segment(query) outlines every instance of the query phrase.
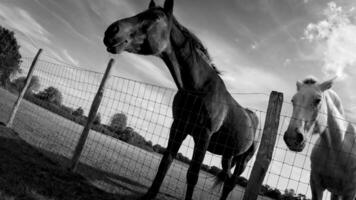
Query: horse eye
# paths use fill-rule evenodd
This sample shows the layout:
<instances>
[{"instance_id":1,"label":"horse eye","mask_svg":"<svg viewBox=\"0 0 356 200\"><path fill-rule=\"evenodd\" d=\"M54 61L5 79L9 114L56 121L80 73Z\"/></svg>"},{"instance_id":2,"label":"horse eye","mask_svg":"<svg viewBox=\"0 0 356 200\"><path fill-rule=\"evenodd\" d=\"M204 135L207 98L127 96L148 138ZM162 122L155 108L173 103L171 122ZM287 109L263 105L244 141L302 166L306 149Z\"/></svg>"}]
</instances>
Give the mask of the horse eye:
<instances>
[{"instance_id":1,"label":"horse eye","mask_svg":"<svg viewBox=\"0 0 356 200\"><path fill-rule=\"evenodd\" d=\"M315 99L314 101L314 105L319 105L321 101L321 99Z\"/></svg>"}]
</instances>

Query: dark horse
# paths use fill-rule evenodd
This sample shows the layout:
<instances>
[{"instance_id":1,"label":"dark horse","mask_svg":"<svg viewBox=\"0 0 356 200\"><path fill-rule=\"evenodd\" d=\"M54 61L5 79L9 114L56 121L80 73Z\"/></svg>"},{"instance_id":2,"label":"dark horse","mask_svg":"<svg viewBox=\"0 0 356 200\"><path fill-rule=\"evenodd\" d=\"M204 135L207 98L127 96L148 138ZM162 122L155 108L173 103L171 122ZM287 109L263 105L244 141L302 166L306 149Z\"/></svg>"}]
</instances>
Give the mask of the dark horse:
<instances>
[{"instance_id":1,"label":"dark horse","mask_svg":"<svg viewBox=\"0 0 356 200\"><path fill-rule=\"evenodd\" d=\"M142 199L147 200L155 198L165 176L183 141L189 133L193 138L195 145L192 159L187 174L187 188L185 200L192 199L194 188L197 183L200 169L207 150L215 154L222 155L222 166L223 170L218 176L224 183L221 199L225 199L235 186L236 179L244 170L247 163L253 155L260 137L255 135L258 124L258 118L254 113L240 106L232 97L226 88L206 49L197 37L180 24L173 15L174 0L166 0L163 8L158 6L151 0L149 9L135 16L117 21L110 25L105 33L104 43L109 53L118 54L124 51L144 55L154 55L160 57L166 64L178 89L173 102L173 123L171 127L168 146L160 163L159 168L153 183L147 193ZM229 171L236 165L233 175Z\"/></svg>"}]
</instances>

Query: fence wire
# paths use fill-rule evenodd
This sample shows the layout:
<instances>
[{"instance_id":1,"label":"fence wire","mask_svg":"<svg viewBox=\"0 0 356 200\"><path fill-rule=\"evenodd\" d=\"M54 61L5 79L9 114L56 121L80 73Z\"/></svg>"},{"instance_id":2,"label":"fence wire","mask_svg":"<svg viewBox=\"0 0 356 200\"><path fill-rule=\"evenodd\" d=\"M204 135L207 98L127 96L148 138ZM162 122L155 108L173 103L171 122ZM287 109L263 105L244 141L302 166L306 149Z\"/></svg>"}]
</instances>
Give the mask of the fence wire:
<instances>
[{"instance_id":1,"label":"fence wire","mask_svg":"<svg viewBox=\"0 0 356 200\"><path fill-rule=\"evenodd\" d=\"M103 99L99 109L101 120L95 124L88 137L80 162L100 172L101 176L93 177L96 185L114 192L120 192L127 191L135 193L144 193L151 184L157 171L162 155L154 151L159 148L167 146L170 128L172 123L172 104L175 90L148 84L121 77L112 76L106 86ZM74 150L83 128L81 119L72 116L73 112L79 108L84 110L83 117L87 115L103 74L39 60L34 75L39 77L41 86L39 92L51 86L56 88L61 92L63 97L62 106L51 106L43 102L34 100L24 101L21 106L14 123L14 129L29 143L45 151L59 159L71 158ZM270 193L266 196L260 196L260 199L270 199L270 197L278 197L278 190L281 194L288 193L296 199L305 199L311 197L309 180L310 172L310 154L316 139L308 140L305 150L300 153L295 153L289 150L282 139L291 119L292 104L284 103L275 147L271 164L265 178L262 194ZM205 167L200 171L199 180L194 193L195 199L218 199L222 193L219 189L211 190L214 183L214 177L211 172L216 167L221 168L221 157L208 152L203 163ZM168 198L177 199L183 199L186 188L186 173L189 165L181 160L175 160L168 173L161 188L160 193ZM124 113L127 117L127 128L119 133L110 130L109 126L112 116L117 113ZM191 158L194 145L192 138L188 136L179 150L180 158ZM263 108L250 108L258 117L260 122L256 133L261 135L265 119L267 106ZM10 113L10 106L14 100L15 96L3 96L0 106L1 113ZM238 100L261 98L261 93L240 94L236 93L232 95ZM242 199L244 194L244 187L236 186L228 199ZM242 176L248 180L255 159L255 155L248 164ZM25 59L21 67L23 74L27 74L32 58ZM262 94L265 98L265 106L268 101L268 96ZM86 167L80 167L79 171L86 171ZM189 101L196 99L193 95ZM137 137L130 138L130 134ZM145 148L139 148L139 144Z\"/></svg>"}]
</instances>

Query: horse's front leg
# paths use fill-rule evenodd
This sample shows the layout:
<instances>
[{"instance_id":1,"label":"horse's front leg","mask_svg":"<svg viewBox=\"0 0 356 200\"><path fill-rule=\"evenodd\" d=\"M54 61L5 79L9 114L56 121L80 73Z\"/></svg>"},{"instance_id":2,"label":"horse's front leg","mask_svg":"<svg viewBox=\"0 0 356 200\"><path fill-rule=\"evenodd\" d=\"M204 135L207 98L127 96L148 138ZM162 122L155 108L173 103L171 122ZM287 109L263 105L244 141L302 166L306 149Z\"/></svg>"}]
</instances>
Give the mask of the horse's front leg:
<instances>
[{"instance_id":1,"label":"horse's front leg","mask_svg":"<svg viewBox=\"0 0 356 200\"><path fill-rule=\"evenodd\" d=\"M161 161L157 173L153 182L150 188L146 194L140 199L145 200L149 200L154 199L157 195L165 176L174 158L175 158L180 147L187 135L185 132L179 130L183 130L184 125L181 123L175 120L171 126L170 135L167 148Z\"/></svg>"},{"instance_id":2,"label":"horse's front leg","mask_svg":"<svg viewBox=\"0 0 356 200\"><path fill-rule=\"evenodd\" d=\"M195 143L193 155L187 174L187 188L185 200L191 200L194 192L194 189L198 181L199 176L199 172L206 153L210 140L211 135L209 131L205 129L206 130L201 130L197 135L193 137L194 139L194 143Z\"/></svg>"}]
</instances>

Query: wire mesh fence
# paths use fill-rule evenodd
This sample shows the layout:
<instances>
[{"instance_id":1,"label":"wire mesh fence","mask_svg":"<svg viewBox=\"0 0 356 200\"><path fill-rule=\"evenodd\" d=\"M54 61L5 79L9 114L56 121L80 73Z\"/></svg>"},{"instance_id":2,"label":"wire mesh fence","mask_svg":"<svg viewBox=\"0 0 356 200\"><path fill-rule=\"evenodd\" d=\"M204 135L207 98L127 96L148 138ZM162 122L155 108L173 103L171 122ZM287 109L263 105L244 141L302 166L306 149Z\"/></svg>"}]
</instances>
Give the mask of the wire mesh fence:
<instances>
[{"instance_id":1,"label":"wire mesh fence","mask_svg":"<svg viewBox=\"0 0 356 200\"><path fill-rule=\"evenodd\" d=\"M172 104L175 90L136 81L121 77L112 76L106 85L103 99L99 109L97 118L87 140L79 162L111 175L109 179L97 178L95 183L100 187L113 188L125 188L134 193L144 193L151 184L157 171L164 149L167 145L171 125L173 121L172 114ZM14 128L24 140L33 145L59 157L71 158L79 138L91 104L103 74L44 61L40 61L35 71L34 75L39 77L41 86L38 90L37 95L50 87L58 89L62 95L61 104L49 103L29 96L21 105L19 112L15 119ZM316 139L308 140L305 150L300 153L295 153L289 150L283 140L283 136L291 119L292 104L284 102L275 148L271 163L262 187L260 199L281 198L288 198L303 199L311 197L309 178L310 174L310 155ZM160 191L165 197L175 199L183 199L186 188L186 174L188 167L188 162L193 153L194 141L188 136L179 150L178 160L175 160L166 177ZM207 152L194 194L195 199L218 199L222 193L219 189L211 189L214 184L214 171L221 169L221 157ZM123 113L127 118L127 126L118 132L110 129L110 120L116 113ZM258 117L260 122L256 133L261 135L266 116L266 108L250 108ZM243 199L245 183L242 178L230 195L229 199ZM3 113L10 113L10 106L15 97L3 95L0 108ZM255 155L248 164L242 176L248 180L255 160ZM232 94L237 99L261 98L260 94ZM21 65L22 74L26 74L32 59L26 57ZM72 115L81 108L84 112L80 114ZM268 96L262 95L267 100Z\"/></svg>"}]
</instances>

